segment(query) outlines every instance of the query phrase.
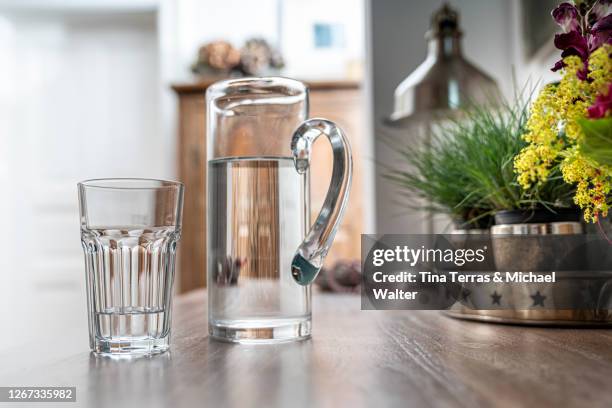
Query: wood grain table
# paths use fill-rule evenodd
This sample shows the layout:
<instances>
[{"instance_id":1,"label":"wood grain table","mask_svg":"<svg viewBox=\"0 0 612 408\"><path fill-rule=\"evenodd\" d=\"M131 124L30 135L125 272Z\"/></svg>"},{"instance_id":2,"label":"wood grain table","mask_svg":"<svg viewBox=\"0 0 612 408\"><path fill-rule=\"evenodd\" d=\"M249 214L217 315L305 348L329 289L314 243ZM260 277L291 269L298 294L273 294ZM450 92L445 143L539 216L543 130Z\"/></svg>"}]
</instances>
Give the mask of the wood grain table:
<instances>
[{"instance_id":1,"label":"wood grain table","mask_svg":"<svg viewBox=\"0 0 612 408\"><path fill-rule=\"evenodd\" d=\"M113 360L90 355L83 334L55 335L0 355L0 386L77 386L77 401L64 406L105 407L367 407L608 407L612 406L612 332L605 329L559 329L493 325L455 320L436 312L392 311L360 311L359 296L315 293L313 303L314 337L309 341L276 345L237 345L213 341L207 337L205 291L196 291L177 297L175 301L171 352L156 357L133 360ZM39 406L60 406L46 403ZM12 403L6 406L24 406Z\"/></svg>"}]
</instances>

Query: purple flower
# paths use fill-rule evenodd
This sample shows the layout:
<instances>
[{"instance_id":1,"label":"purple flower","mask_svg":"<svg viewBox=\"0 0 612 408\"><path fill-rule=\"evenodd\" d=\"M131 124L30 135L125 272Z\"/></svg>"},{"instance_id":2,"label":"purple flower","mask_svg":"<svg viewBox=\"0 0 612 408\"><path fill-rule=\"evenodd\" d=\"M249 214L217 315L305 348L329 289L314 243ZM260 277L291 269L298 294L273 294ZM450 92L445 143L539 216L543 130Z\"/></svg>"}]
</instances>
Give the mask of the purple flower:
<instances>
[{"instance_id":1,"label":"purple flower","mask_svg":"<svg viewBox=\"0 0 612 408\"><path fill-rule=\"evenodd\" d=\"M589 49L591 52L598 48L605 43L612 44L612 14L609 14L595 23L591 29L591 34L589 37Z\"/></svg>"},{"instance_id":2,"label":"purple flower","mask_svg":"<svg viewBox=\"0 0 612 408\"><path fill-rule=\"evenodd\" d=\"M567 2L563 2L552 11L552 16L557 24L561 27L564 33L568 33L572 31L576 31L580 28L579 19L579 12L577 8L572 4Z\"/></svg>"},{"instance_id":3,"label":"purple flower","mask_svg":"<svg viewBox=\"0 0 612 408\"><path fill-rule=\"evenodd\" d=\"M556 47L562 51L561 55L562 59L556 62L551 71L556 71L564 67L563 58L572 55L579 56L585 64L585 68L578 72L578 77L582 80L587 79L587 67L588 57L590 53L589 50L589 46L586 38L581 35L578 31L570 31L570 32L555 35L554 43Z\"/></svg>"},{"instance_id":4,"label":"purple flower","mask_svg":"<svg viewBox=\"0 0 612 408\"><path fill-rule=\"evenodd\" d=\"M566 57L572 55L576 55L585 60L589 54L589 49L587 39L578 32L576 31L572 31L567 33L555 34L554 43L557 48L563 50L561 56Z\"/></svg>"},{"instance_id":5,"label":"purple flower","mask_svg":"<svg viewBox=\"0 0 612 408\"><path fill-rule=\"evenodd\" d=\"M602 94L598 95L594 104L588 108L588 117L592 119L596 119L605 117L608 112L612 112L612 83L610 83L608 89L607 94Z\"/></svg>"},{"instance_id":6,"label":"purple flower","mask_svg":"<svg viewBox=\"0 0 612 408\"><path fill-rule=\"evenodd\" d=\"M593 6L590 12L593 19L589 19L593 26L585 23L581 24L582 18L578 9L572 4L567 2L561 3L558 7L553 10L552 15L556 23L563 29L563 33L555 35L554 43L556 47L562 51L561 55L562 59L556 62L551 70L556 71L564 67L563 58L573 55L579 56L583 62L584 66L577 73L578 78L582 80L588 80L588 59L591 53L601 46L606 43L612 44L612 14L609 12L612 7L612 0L598 0Z\"/></svg>"}]
</instances>

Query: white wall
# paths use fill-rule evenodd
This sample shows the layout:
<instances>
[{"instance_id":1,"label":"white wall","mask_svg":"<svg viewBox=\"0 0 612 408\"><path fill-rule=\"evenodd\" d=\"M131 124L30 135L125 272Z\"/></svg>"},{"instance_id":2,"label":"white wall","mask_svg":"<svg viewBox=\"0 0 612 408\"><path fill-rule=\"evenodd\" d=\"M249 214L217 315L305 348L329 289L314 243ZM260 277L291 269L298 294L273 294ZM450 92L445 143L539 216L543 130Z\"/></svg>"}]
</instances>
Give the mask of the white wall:
<instances>
[{"instance_id":1,"label":"white wall","mask_svg":"<svg viewBox=\"0 0 612 408\"><path fill-rule=\"evenodd\" d=\"M380 142L380 135L390 131L381 124L381 120L393 111L393 91L398 84L424 60L426 53L426 42L423 36L429 26L431 13L442 5L442 0L425 1L407 0L369 0L369 52L370 68L368 74L368 85L371 89L371 125L375 147L375 161L388 164L397 158L389 148ZM513 94L512 71L516 67L518 83L525 81L528 77L535 81L542 78L546 80L551 77L547 69L551 60L551 50L545 50L532 61L526 61L520 41L520 9L518 0L453 0L449 3L460 11L460 24L464 31L463 44L464 55L472 62L494 78L505 95L510 98ZM376 165L375 185L376 203L376 228L379 233L423 233L422 225L409 220L411 212L402 203L402 198L397 195L396 188L383 179L381 165Z\"/></svg>"},{"instance_id":2,"label":"white wall","mask_svg":"<svg viewBox=\"0 0 612 408\"><path fill-rule=\"evenodd\" d=\"M358 66L355 73L352 68L361 64L364 56L364 0L310 0L306 2L302 0L283 0L282 5L281 19L282 23L281 38L282 42L281 46L283 54L287 62L285 75L292 77L308 79L327 79L351 77L361 77ZM313 38L312 23L334 24L343 27L342 34L342 46L329 48L315 48Z\"/></svg>"}]
</instances>

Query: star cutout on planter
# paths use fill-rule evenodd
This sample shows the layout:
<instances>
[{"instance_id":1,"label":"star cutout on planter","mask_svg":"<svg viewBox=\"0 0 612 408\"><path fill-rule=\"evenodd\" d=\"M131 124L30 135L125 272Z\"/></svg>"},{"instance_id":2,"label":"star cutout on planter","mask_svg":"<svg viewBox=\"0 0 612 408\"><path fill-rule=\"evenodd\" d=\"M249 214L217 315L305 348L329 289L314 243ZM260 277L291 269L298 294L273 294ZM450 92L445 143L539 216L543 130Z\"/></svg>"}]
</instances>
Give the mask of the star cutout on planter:
<instances>
[{"instance_id":1,"label":"star cutout on planter","mask_svg":"<svg viewBox=\"0 0 612 408\"><path fill-rule=\"evenodd\" d=\"M500 301L502 297L502 295L497 293L497 291L494 291L494 293L490 295L492 299L492 304L494 304L501 305Z\"/></svg>"},{"instance_id":2,"label":"star cutout on planter","mask_svg":"<svg viewBox=\"0 0 612 408\"><path fill-rule=\"evenodd\" d=\"M544 301L546 298L546 296L544 296L540 293L539 289L534 295L530 295L530 296L533 300L533 304L532 307L539 306L537 305L544 307Z\"/></svg>"}]
</instances>

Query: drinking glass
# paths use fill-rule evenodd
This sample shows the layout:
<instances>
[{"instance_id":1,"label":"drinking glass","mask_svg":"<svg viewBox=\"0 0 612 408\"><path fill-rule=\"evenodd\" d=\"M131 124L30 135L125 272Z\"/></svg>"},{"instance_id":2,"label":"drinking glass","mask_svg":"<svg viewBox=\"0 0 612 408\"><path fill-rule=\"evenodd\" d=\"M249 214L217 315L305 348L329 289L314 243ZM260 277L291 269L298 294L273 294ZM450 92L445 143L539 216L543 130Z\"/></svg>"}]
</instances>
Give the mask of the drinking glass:
<instances>
[{"instance_id":1,"label":"drinking glass","mask_svg":"<svg viewBox=\"0 0 612 408\"><path fill-rule=\"evenodd\" d=\"M183 195L183 185L177 182L148 179L97 179L84 181L78 184L80 211L81 237L85 260L90 347L96 353L108 355L146 355L164 352L169 348L171 317L171 307L176 247L180 236Z\"/></svg>"},{"instance_id":2,"label":"drinking glass","mask_svg":"<svg viewBox=\"0 0 612 408\"><path fill-rule=\"evenodd\" d=\"M349 143L341 129L328 119L308 119L308 89L303 83L285 78L244 78L218 82L207 89L208 153L207 282L208 290L209 333L213 338L242 343L263 343L307 339L311 334L311 284L319 271L337 230L349 196L352 166ZM330 184L323 206L314 224L310 224L310 185L309 172L311 147L319 135L325 135L331 144L333 153L332 180L315 180Z\"/></svg>"}]
</instances>

